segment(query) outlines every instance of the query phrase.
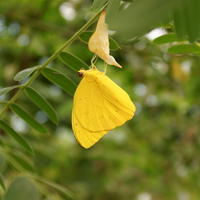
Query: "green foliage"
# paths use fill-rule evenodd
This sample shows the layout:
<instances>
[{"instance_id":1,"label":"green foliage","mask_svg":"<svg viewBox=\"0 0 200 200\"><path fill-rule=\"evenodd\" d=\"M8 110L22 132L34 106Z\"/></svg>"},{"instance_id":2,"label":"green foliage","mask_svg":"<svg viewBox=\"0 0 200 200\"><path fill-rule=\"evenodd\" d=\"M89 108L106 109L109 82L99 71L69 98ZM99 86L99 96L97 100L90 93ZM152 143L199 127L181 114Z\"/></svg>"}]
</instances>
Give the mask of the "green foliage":
<instances>
[{"instance_id":1,"label":"green foliage","mask_svg":"<svg viewBox=\"0 0 200 200\"><path fill-rule=\"evenodd\" d=\"M20 81L26 78L38 68L39 67L31 67L33 68L29 68L21 71L17 74L16 75L14 78L15 81Z\"/></svg>"},{"instance_id":2,"label":"green foliage","mask_svg":"<svg viewBox=\"0 0 200 200\"><path fill-rule=\"evenodd\" d=\"M39 194L38 190L35 185L34 183L33 183L25 177L17 177L12 183L8 189L4 198L4 200L14 200L12 199L21 200L28 200L26 199L35 200L39 200ZM23 189L23 193L22 191Z\"/></svg>"},{"instance_id":3,"label":"green foliage","mask_svg":"<svg viewBox=\"0 0 200 200\"><path fill-rule=\"evenodd\" d=\"M27 87L25 90L26 93L29 98L42 110L46 113L53 123L54 122L56 125L58 122L58 117L56 112L53 107L49 104L47 100L44 98L36 91L32 88L31 87Z\"/></svg>"},{"instance_id":4,"label":"green foliage","mask_svg":"<svg viewBox=\"0 0 200 200\"><path fill-rule=\"evenodd\" d=\"M195 53L193 54L198 53L200 53L200 48L192 44L179 44L171 46L168 50L169 53L183 53L181 54L186 53Z\"/></svg>"},{"instance_id":5,"label":"green foliage","mask_svg":"<svg viewBox=\"0 0 200 200\"><path fill-rule=\"evenodd\" d=\"M118 12L121 2L121 0L110 0L108 6L106 10L107 11L106 18L106 23L112 22L112 18L113 20Z\"/></svg>"},{"instance_id":6,"label":"green foliage","mask_svg":"<svg viewBox=\"0 0 200 200\"><path fill-rule=\"evenodd\" d=\"M6 190L5 185L1 174L0 176L0 184L3 190L5 191Z\"/></svg>"},{"instance_id":7,"label":"green foliage","mask_svg":"<svg viewBox=\"0 0 200 200\"><path fill-rule=\"evenodd\" d=\"M169 22L171 18L170 17L170 11L173 11L179 0L173 1L175 0L164 1L166 0L154 0L150 1L146 0L142 0L140 1L135 1L126 8L124 8L124 4L121 5L121 8L119 12L115 15L115 17L111 22L111 19L109 25L111 29L112 30L116 30L120 38L124 41L126 41L142 35L154 28L158 26L160 23L165 22Z\"/></svg>"},{"instance_id":8,"label":"green foliage","mask_svg":"<svg viewBox=\"0 0 200 200\"><path fill-rule=\"evenodd\" d=\"M42 133L46 134L47 133L49 132L40 124L31 116L24 110L19 106L16 104L11 104L10 106L11 110L15 113L25 121L33 128L39 132Z\"/></svg>"},{"instance_id":9,"label":"green foliage","mask_svg":"<svg viewBox=\"0 0 200 200\"><path fill-rule=\"evenodd\" d=\"M62 62L67 65L75 71L77 72L78 71L82 68L87 69L89 68L89 66L81 60L72 54L66 52L62 52L59 56Z\"/></svg>"},{"instance_id":10,"label":"green foliage","mask_svg":"<svg viewBox=\"0 0 200 200\"><path fill-rule=\"evenodd\" d=\"M20 88L22 86L18 85L17 86L13 86L7 87L0 89L0 95L2 95L16 88Z\"/></svg>"},{"instance_id":11,"label":"green foliage","mask_svg":"<svg viewBox=\"0 0 200 200\"><path fill-rule=\"evenodd\" d=\"M151 199L174 200L179 198L192 199L199 199L199 145L200 141L198 120L200 115L199 44L199 17L200 3L196 0L187 1L175 0L166 1L162 0L146 0L130 1L108 0L81 1L24 1L12 0L0 3L0 30L1 52L0 75L0 170L0 198L7 200L15 199L46 200L78 199L82 200L91 199L113 199L117 200L126 199ZM110 30L116 31L109 40L111 50L118 50L111 53L124 68L120 69L108 65L107 75L120 85L128 92L135 103L137 110L133 120L107 134L103 139L88 150L81 149L74 139L71 127L71 121L72 98L80 79L75 73L81 68L89 68L93 54L87 49L87 43L94 29L101 10L107 8L106 20ZM167 33L150 41L145 36L151 29L162 27ZM67 9L71 8L77 16L73 19L63 17L62 8ZM96 63L99 69L103 68L103 63L99 58ZM126 43L121 49L116 41Z\"/></svg>"},{"instance_id":12,"label":"green foliage","mask_svg":"<svg viewBox=\"0 0 200 200\"><path fill-rule=\"evenodd\" d=\"M4 157L8 160L12 167L19 172L35 172L35 167L33 163L23 154L19 152L15 151L16 152L6 151L8 152L3 152Z\"/></svg>"},{"instance_id":13,"label":"green foliage","mask_svg":"<svg viewBox=\"0 0 200 200\"><path fill-rule=\"evenodd\" d=\"M94 0L93 5L92 5L94 9L96 9L101 7L108 1L106 0Z\"/></svg>"},{"instance_id":14,"label":"green foliage","mask_svg":"<svg viewBox=\"0 0 200 200\"><path fill-rule=\"evenodd\" d=\"M154 44L163 44L175 42L179 41L179 40L175 33L170 33L166 34L156 38L153 40Z\"/></svg>"},{"instance_id":15,"label":"green foliage","mask_svg":"<svg viewBox=\"0 0 200 200\"><path fill-rule=\"evenodd\" d=\"M174 14L174 23L176 32L178 37L181 38L188 36L188 39L191 43L195 41L199 35L200 29L199 21L200 19L200 15L199 11L200 7L200 2L197 0L193 0L189 1L183 0L185 1L179 1L178 4L176 12Z\"/></svg>"},{"instance_id":16,"label":"green foliage","mask_svg":"<svg viewBox=\"0 0 200 200\"><path fill-rule=\"evenodd\" d=\"M21 135L20 135L14 130L6 123L4 121L0 120L0 127L7 133L16 141L30 153L33 154L33 151L29 144L25 141Z\"/></svg>"},{"instance_id":17,"label":"green foliage","mask_svg":"<svg viewBox=\"0 0 200 200\"><path fill-rule=\"evenodd\" d=\"M74 93L76 88L76 84L71 80L67 77L61 74L59 76L55 76L56 73L62 73L56 70L53 70L49 68L45 68L42 72L43 75L52 82L59 86L60 87L68 93L73 96Z\"/></svg>"},{"instance_id":18,"label":"green foliage","mask_svg":"<svg viewBox=\"0 0 200 200\"><path fill-rule=\"evenodd\" d=\"M108 21L111 29L117 31L120 38L124 41L126 41L142 35L146 32L156 27L160 24L165 24L170 22L170 21L174 23L175 32L180 39L187 37L191 43L195 41L199 36L200 31L200 27L199 23L200 17L199 11L200 7L200 2L197 0L186 1L178 0L172 0L168 1L162 0L154 0L150 1L146 0L139 1L134 1L128 8L123 8L125 4L122 4L119 12L117 14L116 10L119 9L119 5L115 2L116 6L113 6L114 14L110 16ZM113 1L109 1L110 5ZM113 20L109 19L113 17Z\"/></svg>"}]
</instances>

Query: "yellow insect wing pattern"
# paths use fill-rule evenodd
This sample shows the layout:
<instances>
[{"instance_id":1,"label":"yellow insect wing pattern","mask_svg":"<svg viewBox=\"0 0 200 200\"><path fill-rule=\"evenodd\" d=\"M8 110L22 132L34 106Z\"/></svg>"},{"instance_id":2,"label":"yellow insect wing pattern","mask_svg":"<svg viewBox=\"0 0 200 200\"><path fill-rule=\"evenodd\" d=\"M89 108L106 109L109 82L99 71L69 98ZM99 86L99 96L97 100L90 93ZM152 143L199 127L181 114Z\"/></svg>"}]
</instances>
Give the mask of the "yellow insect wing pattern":
<instances>
[{"instance_id":1,"label":"yellow insect wing pattern","mask_svg":"<svg viewBox=\"0 0 200 200\"><path fill-rule=\"evenodd\" d=\"M74 133L76 139L81 146L85 148L89 148L90 147L94 144L108 132L109 131L96 132L92 132L85 129L81 126L80 126L79 122L74 114L72 114L72 121Z\"/></svg>"},{"instance_id":2,"label":"yellow insect wing pattern","mask_svg":"<svg viewBox=\"0 0 200 200\"><path fill-rule=\"evenodd\" d=\"M74 98L74 102L72 114L72 127L76 138L80 145L84 147L84 148L88 148L98 141L104 135L109 131L117 127L122 125L133 117L135 111L135 107L128 94L103 73L95 69L91 69L84 72L84 76L79 85L75 93Z\"/></svg>"}]
</instances>

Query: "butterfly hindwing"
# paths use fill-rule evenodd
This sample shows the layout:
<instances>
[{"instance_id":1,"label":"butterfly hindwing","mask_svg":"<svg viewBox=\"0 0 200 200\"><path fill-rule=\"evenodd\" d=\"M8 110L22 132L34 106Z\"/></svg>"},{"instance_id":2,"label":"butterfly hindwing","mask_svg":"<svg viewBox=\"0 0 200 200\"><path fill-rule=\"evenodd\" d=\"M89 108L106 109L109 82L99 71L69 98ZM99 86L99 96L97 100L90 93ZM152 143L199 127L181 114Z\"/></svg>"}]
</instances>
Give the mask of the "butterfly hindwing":
<instances>
[{"instance_id":1,"label":"butterfly hindwing","mask_svg":"<svg viewBox=\"0 0 200 200\"><path fill-rule=\"evenodd\" d=\"M87 148L91 147L93 145L107 133L107 131L96 132L92 132L87 130L82 127L73 112L72 114L72 124L75 137L77 141L82 147Z\"/></svg>"}]
</instances>

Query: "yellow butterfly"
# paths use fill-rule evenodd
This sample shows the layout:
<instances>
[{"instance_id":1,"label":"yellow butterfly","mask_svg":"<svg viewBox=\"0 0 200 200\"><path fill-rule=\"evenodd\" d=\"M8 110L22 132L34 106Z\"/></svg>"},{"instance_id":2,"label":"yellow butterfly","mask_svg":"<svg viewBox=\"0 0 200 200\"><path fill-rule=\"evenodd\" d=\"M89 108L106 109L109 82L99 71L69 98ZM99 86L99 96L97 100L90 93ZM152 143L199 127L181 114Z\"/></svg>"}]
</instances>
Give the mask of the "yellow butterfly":
<instances>
[{"instance_id":1,"label":"yellow butterfly","mask_svg":"<svg viewBox=\"0 0 200 200\"><path fill-rule=\"evenodd\" d=\"M82 69L78 71L79 75L82 79L75 93L74 98L72 116L72 126L75 137L78 142L82 147L87 148L91 147L93 145L108 132L116 127L123 125L126 121L132 118L136 109L128 94L108 77L102 72L98 71L96 67L94 65L88 70Z\"/></svg>"}]
</instances>

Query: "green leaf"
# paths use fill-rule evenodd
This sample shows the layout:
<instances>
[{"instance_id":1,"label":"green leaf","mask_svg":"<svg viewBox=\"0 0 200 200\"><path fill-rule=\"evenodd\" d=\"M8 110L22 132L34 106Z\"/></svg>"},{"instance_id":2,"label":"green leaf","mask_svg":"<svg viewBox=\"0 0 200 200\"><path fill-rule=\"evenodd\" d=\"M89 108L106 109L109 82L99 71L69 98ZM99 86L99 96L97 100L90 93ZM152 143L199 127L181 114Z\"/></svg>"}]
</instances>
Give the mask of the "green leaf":
<instances>
[{"instance_id":1,"label":"green leaf","mask_svg":"<svg viewBox=\"0 0 200 200\"><path fill-rule=\"evenodd\" d=\"M87 44L88 44L88 42L90 38L94 32L95 31L86 31L82 32L79 36L79 39L83 42Z\"/></svg>"},{"instance_id":2,"label":"green leaf","mask_svg":"<svg viewBox=\"0 0 200 200\"><path fill-rule=\"evenodd\" d=\"M6 190L5 186L2 175L0 173L0 185L5 192Z\"/></svg>"},{"instance_id":3,"label":"green leaf","mask_svg":"<svg viewBox=\"0 0 200 200\"><path fill-rule=\"evenodd\" d=\"M42 133L46 134L47 133L49 132L39 123L31 116L24 110L16 104L15 105L14 103L10 105L11 110L15 113L25 121L33 128L39 132Z\"/></svg>"},{"instance_id":4,"label":"green leaf","mask_svg":"<svg viewBox=\"0 0 200 200\"><path fill-rule=\"evenodd\" d=\"M122 0L125 2L129 2L130 3L134 1L135 0Z\"/></svg>"},{"instance_id":5,"label":"green leaf","mask_svg":"<svg viewBox=\"0 0 200 200\"><path fill-rule=\"evenodd\" d=\"M106 23L110 24L109 23L115 18L115 16L119 9L121 2L121 0L110 0L107 7L106 12Z\"/></svg>"},{"instance_id":6,"label":"green leaf","mask_svg":"<svg viewBox=\"0 0 200 200\"><path fill-rule=\"evenodd\" d=\"M70 197L71 198L75 197L74 196L74 194L68 189L67 188L55 183L45 179L41 177L35 177L37 176L33 177L37 179L36 180L49 186L57 190Z\"/></svg>"},{"instance_id":7,"label":"green leaf","mask_svg":"<svg viewBox=\"0 0 200 200\"><path fill-rule=\"evenodd\" d=\"M40 95L37 91L30 87L27 87L25 90L26 93L31 100L41 109L45 112L52 121L56 124L58 123L58 117L53 107L49 104L47 100Z\"/></svg>"},{"instance_id":8,"label":"green leaf","mask_svg":"<svg viewBox=\"0 0 200 200\"><path fill-rule=\"evenodd\" d=\"M74 55L67 52L61 52L59 56L59 57L63 63L64 63L75 71L77 72L78 71L82 68L88 69L90 67L80 59L75 56Z\"/></svg>"},{"instance_id":9,"label":"green leaf","mask_svg":"<svg viewBox=\"0 0 200 200\"><path fill-rule=\"evenodd\" d=\"M109 46L110 50L117 50L121 48L115 40L109 37Z\"/></svg>"},{"instance_id":10,"label":"green leaf","mask_svg":"<svg viewBox=\"0 0 200 200\"><path fill-rule=\"evenodd\" d=\"M39 196L40 196L37 188L33 182L28 179L24 177L17 177L11 184L8 189L5 195L4 200L39 200Z\"/></svg>"},{"instance_id":11,"label":"green leaf","mask_svg":"<svg viewBox=\"0 0 200 200\"><path fill-rule=\"evenodd\" d=\"M79 39L85 43L89 43L88 42L90 38L94 32L90 31L86 31L82 33L79 37ZM120 47L117 42L113 39L109 37L109 44L110 50L115 50L120 49Z\"/></svg>"},{"instance_id":12,"label":"green leaf","mask_svg":"<svg viewBox=\"0 0 200 200\"><path fill-rule=\"evenodd\" d=\"M0 120L0 127L8 134L23 147L29 152L29 153L34 154L33 150L32 149L26 141L15 131L6 123L4 121Z\"/></svg>"},{"instance_id":13,"label":"green leaf","mask_svg":"<svg viewBox=\"0 0 200 200\"><path fill-rule=\"evenodd\" d=\"M53 74L54 73L62 73L56 70L54 70L50 68L45 68L42 72L43 75L52 82L59 86L60 87L65 91L72 96L73 96L77 86L76 85L72 80L65 76L61 74L57 75Z\"/></svg>"},{"instance_id":14,"label":"green leaf","mask_svg":"<svg viewBox=\"0 0 200 200\"><path fill-rule=\"evenodd\" d=\"M3 173L4 169L5 170L7 163L7 162L4 156L0 153L0 173Z\"/></svg>"},{"instance_id":15,"label":"green leaf","mask_svg":"<svg viewBox=\"0 0 200 200\"><path fill-rule=\"evenodd\" d=\"M192 44L176 44L178 45L174 45L169 48L167 52L172 53L182 54L185 53L200 53L200 48Z\"/></svg>"},{"instance_id":16,"label":"green leaf","mask_svg":"<svg viewBox=\"0 0 200 200\"><path fill-rule=\"evenodd\" d=\"M181 41L177 38L176 34L172 33L168 33L170 34L166 34L161 36L154 39L153 42L155 44L162 44L174 42Z\"/></svg>"},{"instance_id":17,"label":"green leaf","mask_svg":"<svg viewBox=\"0 0 200 200\"><path fill-rule=\"evenodd\" d=\"M199 23L200 17L200 11L199 13L200 7L200 1L196 0L192 0L188 1L180 1L178 5L177 10L174 14L174 22L176 33L179 38L184 38L182 37L188 36L188 38L191 43L195 41L198 37L200 32L200 27Z\"/></svg>"},{"instance_id":18,"label":"green leaf","mask_svg":"<svg viewBox=\"0 0 200 200\"><path fill-rule=\"evenodd\" d=\"M199 25L200 17L200 1L198 0L190 0L190 1L187 6L187 18L188 22L187 24L189 40L191 43L195 41L198 37L200 32L200 23Z\"/></svg>"},{"instance_id":19,"label":"green leaf","mask_svg":"<svg viewBox=\"0 0 200 200\"><path fill-rule=\"evenodd\" d=\"M10 91L16 88L22 87L20 86L22 85L18 85L16 86L12 86L0 89L0 95L2 95L9 92Z\"/></svg>"},{"instance_id":20,"label":"green leaf","mask_svg":"<svg viewBox=\"0 0 200 200\"><path fill-rule=\"evenodd\" d=\"M17 163L21 165L22 168L23 166L23 169L27 170L25 171L35 172L35 169L32 163L30 163L30 162L26 157L25 155L19 153L13 152L14 153L9 152L9 156L13 158ZM7 159L13 164L11 165L15 166L15 168L19 168L17 166L16 167L14 163L12 163L12 162L11 159Z\"/></svg>"},{"instance_id":21,"label":"green leaf","mask_svg":"<svg viewBox=\"0 0 200 200\"><path fill-rule=\"evenodd\" d=\"M38 67L37 65L36 67L32 67L32 68L25 69L16 74L14 78L15 81L20 81L24 79L30 75L32 72L33 74L33 70L34 72Z\"/></svg>"},{"instance_id":22,"label":"green leaf","mask_svg":"<svg viewBox=\"0 0 200 200\"><path fill-rule=\"evenodd\" d=\"M171 19L170 12L176 7L177 1L182 1L180 0L167 0L169 1L163 0L140 0L138 1L133 1L126 9L124 8L120 8L119 12L116 13L115 18L107 25L109 25L109 29L114 30L115 30L117 34L122 40L127 41L131 40L136 37L138 37L144 34L156 27L162 22L168 23Z\"/></svg>"},{"instance_id":23,"label":"green leaf","mask_svg":"<svg viewBox=\"0 0 200 200\"><path fill-rule=\"evenodd\" d=\"M93 9L96 9L104 5L107 1L108 0L94 0L93 5L92 4Z\"/></svg>"},{"instance_id":24,"label":"green leaf","mask_svg":"<svg viewBox=\"0 0 200 200\"><path fill-rule=\"evenodd\" d=\"M176 33L179 38L182 38L186 36L187 34L187 30L186 30L187 28L185 24L186 24L187 19L185 19L186 16L184 14L183 9L185 5L180 2L179 3L178 5L177 3L177 10L174 14L174 20L173 20L174 22Z\"/></svg>"}]
</instances>

